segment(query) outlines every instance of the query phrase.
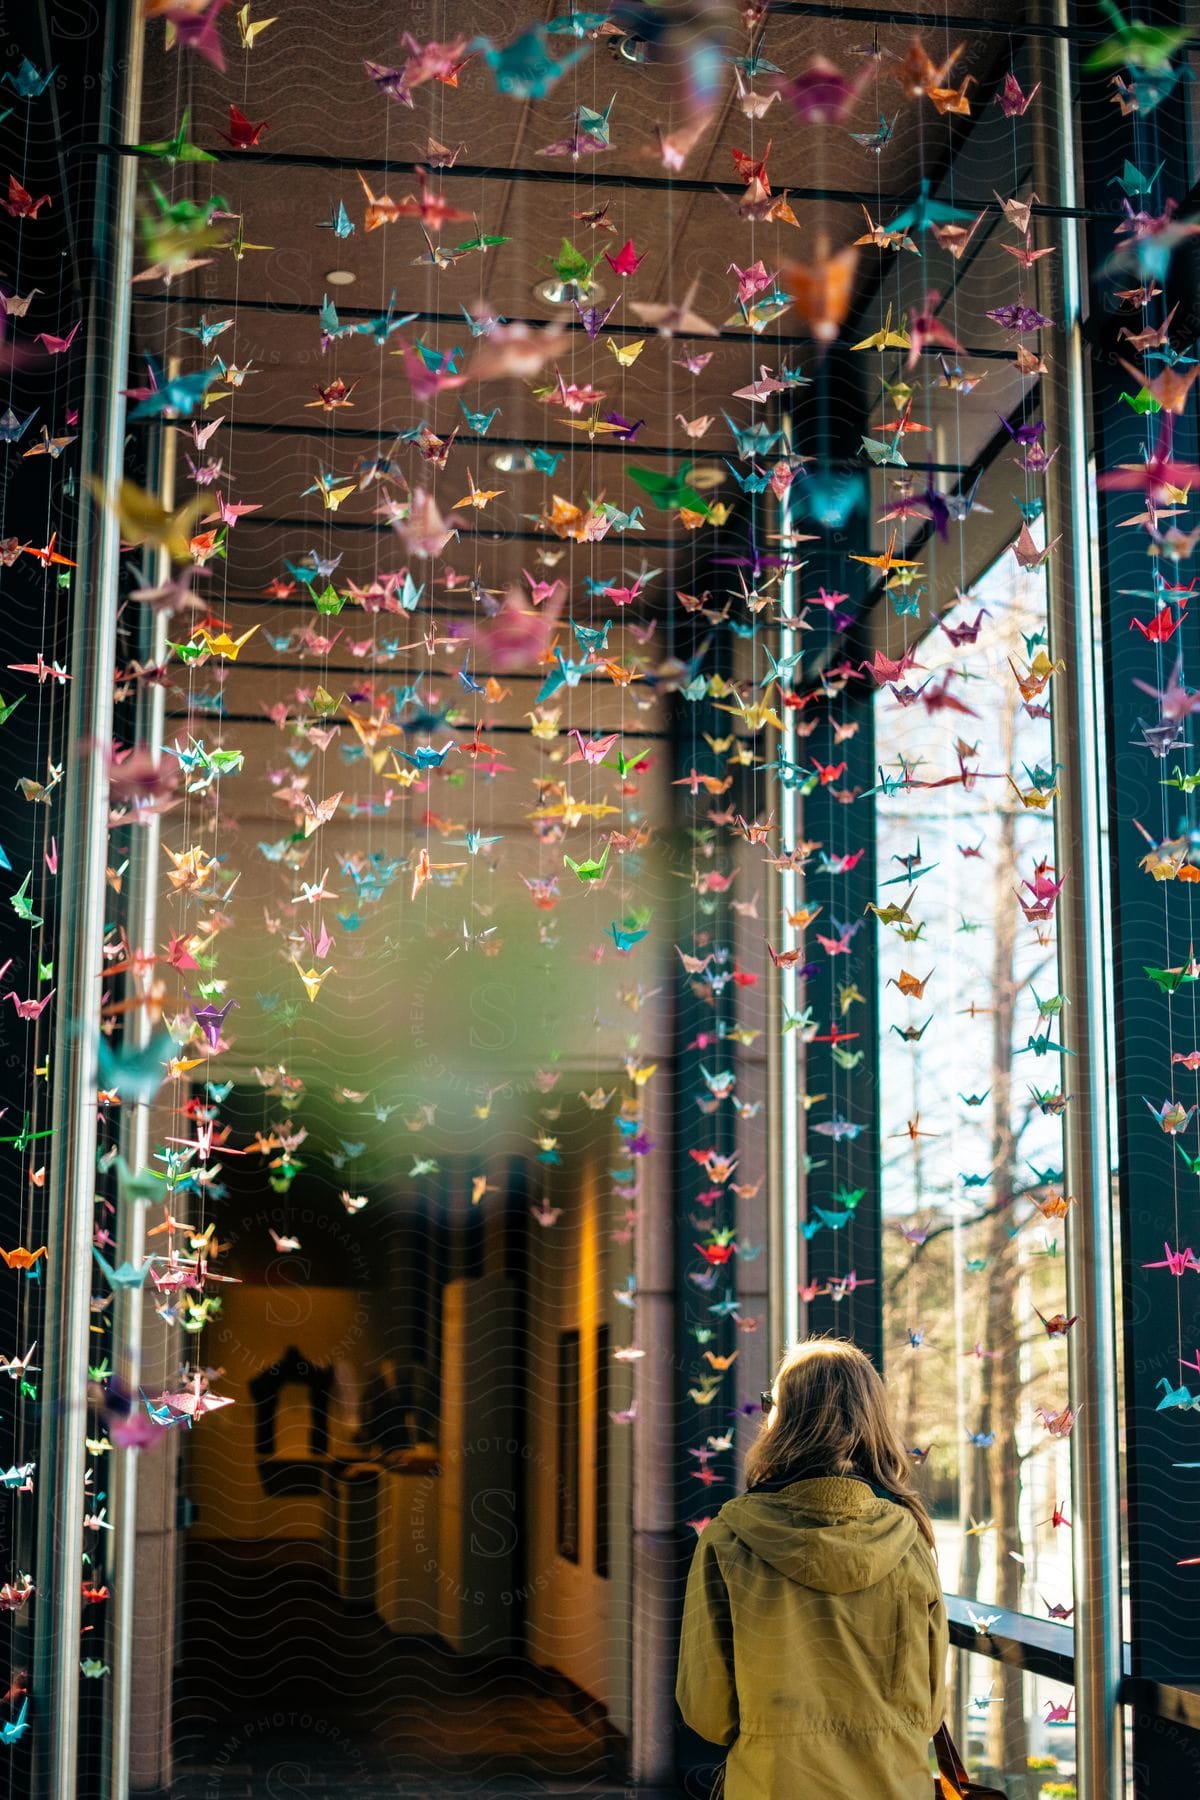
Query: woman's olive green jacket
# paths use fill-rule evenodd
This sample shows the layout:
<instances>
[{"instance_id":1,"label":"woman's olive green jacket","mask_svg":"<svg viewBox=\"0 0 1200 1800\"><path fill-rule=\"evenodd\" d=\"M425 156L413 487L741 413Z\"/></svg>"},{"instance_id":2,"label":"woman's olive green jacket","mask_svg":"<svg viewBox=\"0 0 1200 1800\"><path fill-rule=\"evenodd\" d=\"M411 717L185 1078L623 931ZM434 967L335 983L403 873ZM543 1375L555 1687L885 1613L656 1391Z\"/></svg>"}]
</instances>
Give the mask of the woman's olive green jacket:
<instances>
[{"instance_id":1,"label":"woman's olive green jacket","mask_svg":"<svg viewBox=\"0 0 1200 1800\"><path fill-rule=\"evenodd\" d=\"M945 1610L934 1560L907 1508L875 1496L867 1483L835 1477L800 1480L775 1492L751 1492L726 1504L700 1535L687 1587L676 1695L685 1720L700 1736L727 1748L725 1800L931 1800L929 1739L943 1720L948 1639Z\"/></svg>"}]
</instances>

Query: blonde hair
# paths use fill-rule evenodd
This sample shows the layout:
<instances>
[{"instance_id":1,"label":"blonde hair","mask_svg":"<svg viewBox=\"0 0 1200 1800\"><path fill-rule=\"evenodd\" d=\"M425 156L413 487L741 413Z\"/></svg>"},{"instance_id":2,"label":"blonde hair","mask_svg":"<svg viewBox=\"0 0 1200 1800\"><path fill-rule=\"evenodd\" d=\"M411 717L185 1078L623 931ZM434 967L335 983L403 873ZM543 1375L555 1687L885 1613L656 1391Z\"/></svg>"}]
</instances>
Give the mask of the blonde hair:
<instances>
[{"instance_id":1,"label":"blonde hair","mask_svg":"<svg viewBox=\"0 0 1200 1800\"><path fill-rule=\"evenodd\" d=\"M796 1346L782 1358L772 1388L775 1404L746 1460L747 1485L797 1470L796 1479L804 1479L804 1472L862 1477L883 1488L911 1512L926 1543L933 1548L933 1532L924 1502L910 1485L910 1461L892 1419L884 1382L867 1356L853 1342L831 1338L810 1338Z\"/></svg>"}]
</instances>

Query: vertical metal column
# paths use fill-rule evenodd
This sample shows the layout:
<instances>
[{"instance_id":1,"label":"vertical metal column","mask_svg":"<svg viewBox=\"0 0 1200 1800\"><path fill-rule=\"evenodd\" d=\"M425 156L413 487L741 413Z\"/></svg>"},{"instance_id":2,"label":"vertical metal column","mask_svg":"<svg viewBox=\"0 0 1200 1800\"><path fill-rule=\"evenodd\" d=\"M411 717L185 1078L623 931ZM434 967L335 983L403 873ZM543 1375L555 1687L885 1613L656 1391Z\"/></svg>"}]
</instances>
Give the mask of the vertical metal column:
<instances>
[{"instance_id":1,"label":"vertical metal column","mask_svg":"<svg viewBox=\"0 0 1200 1800\"><path fill-rule=\"evenodd\" d=\"M863 684L852 685L824 709L821 730L804 745L812 761L845 761L843 784L860 792L852 805L841 805L820 785L801 805L801 834L833 856L852 847L860 859L853 869L835 877L818 867L806 888L807 900L824 904L824 920L862 923L845 960L827 959L805 986L805 998L819 1032L805 1043L804 1080L812 1100L804 1183L806 1218L813 1219L819 1207L833 1213L845 1210L845 1193L863 1190L850 1204L853 1220L838 1232L822 1227L807 1246L807 1281L827 1288L833 1275L855 1273L856 1285L839 1300L832 1291L817 1295L806 1307L807 1330L850 1339L884 1369L882 1136L880 1128L879 929L865 908L878 894L875 727L873 697ZM858 1034L850 1050L862 1052L862 1061L849 1071L835 1057L834 1031L844 1029ZM818 1129L841 1116L859 1128L856 1137L831 1138ZM838 989L844 981L858 985L862 998L850 1014L842 1014ZM838 743L833 727L853 722L859 727L851 739ZM838 660L854 660L854 650L839 647Z\"/></svg>"},{"instance_id":2,"label":"vertical metal column","mask_svg":"<svg viewBox=\"0 0 1200 1800\"><path fill-rule=\"evenodd\" d=\"M670 1183L674 1218L674 1391L670 1433L674 1458L672 1490L676 1569L672 1634L676 1646L685 1584L695 1545L690 1519L697 1509L693 1459L712 1429L706 1413L688 1396L703 1366L696 1328L711 1330L712 1353L730 1355L736 1347L736 1327L730 1315L711 1311L714 1302L736 1297L739 1277L732 1261L713 1274L720 1287L702 1291L693 1282L696 1266L694 1213L698 1171L692 1156L737 1154L737 1126L730 1108L706 1116L695 1105L708 1038L729 1045L722 1034L737 1018L736 989L730 984L703 998L692 980L677 980L670 1015L669 1082L658 1098L669 1100ZM671 765L682 779L693 768L717 775L726 766L704 737L715 738L725 722L710 697L695 702L674 700L669 715ZM691 945L701 919L714 944L730 944L733 933L729 898L719 894L700 912L692 883L678 881L668 903L672 941ZM677 1738L676 1780L702 1768L712 1774L713 1747L682 1727ZM691 617L676 640L676 654L684 659L701 656L709 641L697 619ZM704 802L684 785L675 822L682 840L689 825L703 818ZM731 645L718 639L705 666L706 673L734 678ZM737 1491L737 1473L731 1468L716 1487L705 1490L706 1513ZM728 1195L709 1215L712 1224L736 1224L738 1216ZM713 557L727 551L745 552L746 539L737 531L712 545ZM661 1416L653 1429L666 1430Z\"/></svg>"},{"instance_id":3,"label":"vertical metal column","mask_svg":"<svg viewBox=\"0 0 1200 1800\"><path fill-rule=\"evenodd\" d=\"M109 1546L111 1599L108 1612L110 1680L107 1701L105 1754L100 1788L107 1800L126 1800L130 1784L130 1734L133 1704L133 1645L138 1523L138 1449L112 1451L110 1497L114 1527ZM161 821L153 812L146 823L133 831L129 854L127 930L132 946L152 953L157 932ZM113 1308L114 1368L125 1390L136 1395L142 1379L145 1288L116 1289ZM160 682L140 685L136 706L134 740L161 754L165 727L166 690ZM140 1170L150 1161L152 1106L127 1104L122 1113L121 1149L131 1170ZM116 1261L140 1264L145 1254L145 1202L136 1200L121 1204L117 1222ZM173 506L176 433L163 429L156 437L157 480L150 482L165 507ZM144 621L139 653L149 663L160 664L166 654L167 618L157 611ZM129 1014L128 1039L140 1049L150 1042L155 1026L147 1008L139 1007ZM169 578L171 562L165 549L157 550L152 578L155 586Z\"/></svg>"},{"instance_id":4,"label":"vertical metal column","mask_svg":"<svg viewBox=\"0 0 1200 1800\"><path fill-rule=\"evenodd\" d=\"M646 1194L645 1225L636 1233L637 1343L646 1353L637 1377L638 1411L633 1423L630 1582L630 1712L629 1777L634 1784L669 1788L675 1772L675 1729L674 1684L680 1573L680 1554L674 1514L675 1311L675 1223L671 1197L671 1171L660 1164L660 1173ZM675 1104L673 1068L670 1089L655 1081L645 1091L644 1127L656 1140L662 1138Z\"/></svg>"},{"instance_id":5,"label":"vertical metal column","mask_svg":"<svg viewBox=\"0 0 1200 1800\"><path fill-rule=\"evenodd\" d=\"M805 1280L827 1289L805 1305L805 1331L849 1338L883 1368L883 1247L879 1076L878 934L865 909L877 896L875 719L870 683L835 681L820 712L820 730L803 743L809 776L797 795L798 834L832 858L853 848L858 860L841 875L819 864L805 881L805 898L858 928L847 961L823 960L804 986L805 1011L811 1011L814 1030L805 1032L803 1082L810 1098L797 1095L800 1112L811 1115L803 1161L804 1215L810 1221L818 1208L837 1213L847 1192L863 1190L850 1204L854 1219L839 1232L822 1227L805 1246ZM807 661L807 684L835 664L860 664L872 626L868 571L847 564L848 553L870 549L870 478L856 472L857 501L839 525L825 528L806 558L807 583L845 591L852 625L838 627ZM856 405L842 399L845 367L825 376L839 396L833 456L848 457L859 445L843 436L866 425ZM814 784L817 764L845 763L842 785L857 796L841 805L824 782ZM835 1031L857 1032L855 1047L863 1056L852 1071L838 1061ZM851 1014L842 1014L839 991L842 980L858 985L862 996ZM828 1279L854 1270L857 1285L838 1299ZM825 1130L839 1115L858 1128L855 1136L830 1137ZM834 727L854 723L853 736L840 739ZM802 517L803 487L797 482L797 511ZM873 604L885 604L880 590Z\"/></svg>"},{"instance_id":6,"label":"vertical metal column","mask_svg":"<svg viewBox=\"0 0 1200 1800\"><path fill-rule=\"evenodd\" d=\"M1065 1190L1076 1199L1065 1245L1068 1307L1079 1319L1068 1340L1070 1403L1081 1418L1073 1439L1072 1471L1077 1785L1081 1800L1098 1800L1124 1792L1121 1717L1117 1702L1121 1670L1119 1490L1112 1190L1105 1007L1107 921L1103 900L1103 778L1097 686L1100 656L1092 581L1089 446L1081 324L1083 301L1079 224L1064 220L1057 258L1040 261L1043 311L1061 322L1040 387L1048 440L1059 452L1045 479L1046 540L1062 537L1047 565L1049 655L1065 659L1066 671L1055 680L1052 710L1053 757L1064 773L1055 811L1055 861L1066 882L1057 910L1060 989L1070 1000L1061 1017L1061 1040L1070 1052L1071 1101L1064 1118ZM1035 136L1034 188L1067 209L1078 206L1071 45L1063 39L1032 45L1046 95ZM1067 0L1055 0L1053 23L1068 26Z\"/></svg>"},{"instance_id":7,"label":"vertical metal column","mask_svg":"<svg viewBox=\"0 0 1200 1800\"><path fill-rule=\"evenodd\" d=\"M797 979L794 967L770 967L768 1001L768 1167L769 1189L768 1232L768 1375L773 1374L776 1360L797 1341L801 1330L800 1189L801 1130L799 1044L795 1031L783 1032L784 1020L797 1011ZM769 875L768 941L783 951L795 945L795 932L787 919L798 907L797 876L792 870ZM783 849L795 849L798 829L798 807L794 782L776 773L772 794L777 812L777 841ZM795 711L782 706L783 731L779 734L778 759L785 771L796 763ZM779 590L783 617L793 617L796 600L796 577L790 569L784 573ZM784 668L796 649L796 633L784 626L777 633L777 658ZM782 552L786 555L791 547L788 500L786 496L779 509ZM785 444L790 448L790 421L784 416Z\"/></svg>"},{"instance_id":8,"label":"vertical metal column","mask_svg":"<svg viewBox=\"0 0 1200 1800\"><path fill-rule=\"evenodd\" d=\"M106 753L111 737L119 568L119 530L115 516L86 500L81 503L73 600L68 757L63 815L55 1051L52 1084L53 1151L48 1159L47 1241L53 1246L47 1270L37 1497L37 1586L34 1651L36 1790L42 1800L70 1800L75 1791L79 1719L79 1659L90 1282L96 1147L96 1078L109 793ZM137 165L132 158L101 156L98 161L80 473L115 489L123 462L126 381ZM142 57L141 7L132 2L107 8L106 93L101 142L133 142L137 133Z\"/></svg>"},{"instance_id":9,"label":"vertical metal column","mask_svg":"<svg viewBox=\"0 0 1200 1800\"><path fill-rule=\"evenodd\" d=\"M1158 723L1161 711L1134 683L1165 687L1180 652L1189 685L1195 676L1199 621L1184 616L1170 645L1150 645L1131 629L1131 618L1155 616L1133 592L1153 587L1145 535L1125 523L1138 506L1126 493L1097 494L1098 631L1103 650L1112 935L1113 1078L1111 1094L1120 1208L1121 1350L1124 1373L1122 1535L1127 1568L1130 1689L1124 1718L1131 1724L1130 1788L1142 1800L1196 1790L1200 1733L1174 1718L1166 1721L1144 1702L1145 1684L1184 1682L1200 1667L1200 1568L1188 1562L1200 1542L1200 1494L1195 1471L1179 1466L1191 1457L1191 1416L1157 1406L1157 1380L1192 1381L1179 1362L1200 1339L1198 1285L1147 1265L1162 1260L1164 1242L1185 1247L1193 1233L1197 1187L1179 1153L1196 1149L1195 1127L1175 1138L1164 1132L1144 1100L1196 1099L1195 1083L1170 1058L1197 1043L1197 997L1194 985L1165 994L1145 971L1184 965L1194 938L1194 900L1187 884L1154 883L1146 872L1144 831L1195 830L1195 802L1181 795L1164 806L1162 783L1177 762L1188 773L1197 767L1196 720L1186 721L1179 744L1161 761L1149 752L1141 722ZM1079 167L1085 203L1097 213L1110 205L1127 155L1155 174L1151 211L1190 192L1196 167L1192 89L1180 82L1159 105L1116 126L1108 71L1083 72L1076 85L1083 155ZM1129 317L1112 305L1107 281L1097 287L1085 329L1091 391L1088 425L1098 472L1143 460L1162 422L1138 416L1121 398L1135 384L1119 364L1130 348L1120 334ZM1162 297L1146 313L1157 324L1179 299L1175 343L1184 348L1183 327L1195 334L1195 284L1184 251L1176 251ZM1195 16L1188 0L1142 0L1137 12L1144 26L1179 28ZM1096 217L1086 229L1089 269L1101 269L1113 252L1112 220ZM1197 437L1194 405L1175 421L1174 455L1183 462L1196 461ZM1072 13L1078 27L1104 35L1112 21L1093 0L1082 0ZM1163 560L1163 575L1185 582L1190 568Z\"/></svg>"}]
</instances>

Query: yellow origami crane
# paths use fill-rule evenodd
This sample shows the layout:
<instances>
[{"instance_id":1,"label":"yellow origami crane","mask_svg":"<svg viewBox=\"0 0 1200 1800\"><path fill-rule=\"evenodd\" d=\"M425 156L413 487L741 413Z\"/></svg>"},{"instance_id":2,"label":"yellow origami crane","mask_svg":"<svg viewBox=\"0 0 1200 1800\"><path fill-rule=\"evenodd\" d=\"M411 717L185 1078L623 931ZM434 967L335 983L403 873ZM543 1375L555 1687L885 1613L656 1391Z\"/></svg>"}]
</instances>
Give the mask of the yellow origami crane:
<instances>
[{"instance_id":1,"label":"yellow origami crane","mask_svg":"<svg viewBox=\"0 0 1200 1800\"><path fill-rule=\"evenodd\" d=\"M260 628L257 623L237 638L232 638L225 628L216 634L206 627L198 627L194 638L203 641L206 651L232 661L236 661L241 650Z\"/></svg>"},{"instance_id":2,"label":"yellow origami crane","mask_svg":"<svg viewBox=\"0 0 1200 1800\"><path fill-rule=\"evenodd\" d=\"M525 715L531 721L530 735L536 739L550 741L559 735L559 722L561 715L561 708L548 713L530 712Z\"/></svg>"},{"instance_id":3,"label":"yellow origami crane","mask_svg":"<svg viewBox=\"0 0 1200 1800\"><path fill-rule=\"evenodd\" d=\"M910 569L922 567L920 561L894 557L894 551L898 533L893 531L887 550L879 555L851 555L850 560L855 560L886 573L895 568Z\"/></svg>"},{"instance_id":4,"label":"yellow origami crane","mask_svg":"<svg viewBox=\"0 0 1200 1800\"><path fill-rule=\"evenodd\" d=\"M164 852L175 867L168 871L168 880L175 892L195 892L211 878L218 866L216 857L209 857L202 847L194 846L185 852L179 854L164 845Z\"/></svg>"},{"instance_id":5,"label":"yellow origami crane","mask_svg":"<svg viewBox=\"0 0 1200 1800\"><path fill-rule=\"evenodd\" d=\"M247 51L252 49L258 36L277 21L277 16L257 21L251 21L249 0L236 13L240 44Z\"/></svg>"},{"instance_id":6,"label":"yellow origami crane","mask_svg":"<svg viewBox=\"0 0 1200 1800\"><path fill-rule=\"evenodd\" d=\"M394 752L389 752L393 766L392 771L383 771L383 779L396 782L399 786L406 789L411 787L419 778L419 771L415 768L405 768L401 767Z\"/></svg>"},{"instance_id":7,"label":"yellow origami crane","mask_svg":"<svg viewBox=\"0 0 1200 1800\"><path fill-rule=\"evenodd\" d=\"M315 1002L323 983L328 976L334 972L333 965L323 970L318 970L314 967L304 970L297 961L294 966L304 986L307 995L310 1002Z\"/></svg>"},{"instance_id":8,"label":"yellow origami crane","mask_svg":"<svg viewBox=\"0 0 1200 1800\"><path fill-rule=\"evenodd\" d=\"M148 543L166 550L174 562L190 561L192 532L207 504L203 498L195 497L169 513L156 497L128 480L121 481L115 497L110 496L99 481L89 477L89 488L98 503L116 513L122 536L130 544Z\"/></svg>"},{"instance_id":9,"label":"yellow origami crane","mask_svg":"<svg viewBox=\"0 0 1200 1800\"><path fill-rule=\"evenodd\" d=\"M484 490L477 488L472 473L468 467L468 493L454 504L453 510L469 506L479 511L486 508L490 501L502 495L505 490Z\"/></svg>"},{"instance_id":10,"label":"yellow origami crane","mask_svg":"<svg viewBox=\"0 0 1200 1800\"><path fill-rule=\"evenodd\" d=\"M647 340L637 340L620 346L610 337L606 337L606 344L622 368L628 368L632 366L645 347Z\"/></svg>"},{"instance_id":11,"label":"yellow origami crane","mask_svg":"<svg viewBox=\"0 0 1200 1800\"><path fill-rule=\"evenodd\" d=\"M892 308L889 304L883 328L850 347L856 351L874 349L881 353L888 349L911 349L911 341L906 333L891 330Z\"/></svg>"}]
</instances>

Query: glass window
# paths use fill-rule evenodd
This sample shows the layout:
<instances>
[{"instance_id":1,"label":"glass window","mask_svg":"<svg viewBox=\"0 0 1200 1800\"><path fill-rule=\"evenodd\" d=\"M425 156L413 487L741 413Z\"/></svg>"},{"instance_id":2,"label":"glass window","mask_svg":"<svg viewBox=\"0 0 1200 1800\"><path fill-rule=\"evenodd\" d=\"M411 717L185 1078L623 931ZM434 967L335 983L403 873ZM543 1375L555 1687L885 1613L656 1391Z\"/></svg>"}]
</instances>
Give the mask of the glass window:
<instances>
[{"instance_id":1,"label":"glass window","mask_svg":"<svg viewBox=\"0 0 1200 1800\"><path fill-rule=\"evenodd\" d=\"M959 1750L971 1776L982 1783L999 1785L1030 1800L1076 1800L1074 1692L1062 1683L1001 1664L988 1657L961 1650L952 1656L952 1681L960 1700L951 1720Z\"/></svg>"},{"instance_id":2,"label":"glass window","mask_svg":"<svg viewBox=\"0 0 1200 1800\"><path fill-rule=\"evenodd\" d=\"M1070 1453L1063 1248L1072 1203L1063 1190L1062 1113L1070 1101L1070 1061L1057 1049L1064 998L1058 994L1054 914L1062 872L1054 868L1053 814L1058 772L1052 760L1049 717L1054 677L1047 658L1044 579L1006 554L913 650L917 667L881 690L877 703L880 999L886 1357L901 1425L933 1512L944 1586L980 1604L1069 1619L1073 1607L1070 1529Z\"/></svg>"}]
</instances>

